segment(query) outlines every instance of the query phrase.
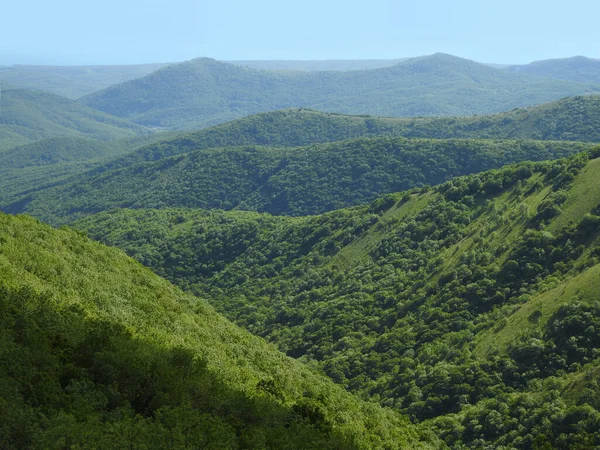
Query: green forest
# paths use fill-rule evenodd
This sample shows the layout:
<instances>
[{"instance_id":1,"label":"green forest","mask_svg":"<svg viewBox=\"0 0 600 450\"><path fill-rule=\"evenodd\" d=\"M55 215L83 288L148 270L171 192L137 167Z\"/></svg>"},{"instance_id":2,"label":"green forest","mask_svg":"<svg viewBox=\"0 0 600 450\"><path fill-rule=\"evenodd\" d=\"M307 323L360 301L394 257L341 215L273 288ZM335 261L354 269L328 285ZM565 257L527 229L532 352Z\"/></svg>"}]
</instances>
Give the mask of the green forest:
<instances>
[{"instance_id":1,"label":"green forest","mask_svg":"<svg viewBox=\"0 0 600 450\"><path fill-rule=\"evenodd\" d=\"M545 159L574 154L590 145L570 142L455 140L438 140L391 138L363 138L354 140L296 148L249 147L201 150L148 163L139 163L120 168L99 167L72 182L32 193L4 208L7 212L18 213L26 212L53 224L63 224L90 213L121 207L144 208L187 207L252 210L274 214L301 215L320 213L348 206L369 202L382 195L415 187L438 184L457 176L497 167L516 161Z\"/></svg>"},{"instance_id":2,"label":"green forest","mask_svg":"<svg viewBox=\"0 0 600 450\"><path fill-rule=\"evenodd\" d=\"M599 151L550 162L523 163L446 182L435 188L423 188L380 198L368 205L314 216L294 218L247 212L203 211L184 209L114 211L88 217L75 225L106 244L119 247L187 291L208 297L216 309L238 324L276 344L283 352L315 367L351 391L408 415L416 423L426 424L454 448L577 448L592 448L599 445L598 351L600 242L597 231L600 220L600 185L595 174L600 166Z\"/></svg>"},{"instance_id":3,"label":"green forest","mask_svg":"<svg viewBox=\"0 0 600 450\"><path fill-rule=\"evenodd\" d=\"M80 448L115 449L177 449L196 448L219 449L256 448L372 449L435 448L437 440L433 434L417 429L397 414L353 397L300 363L282 355L271 346L228 322L202 299L185 294L117 250L104 247L69 229L54 230L32 218L0 215L0 304L2 313L0 323L0 446L4 449L40 448L47 449Z\"/></svg>"},{"instance_id":4,"label":"green forest","mask_svg":"<svg viewBox=\"0 0 600 450\"><path fill-rule=\"evenodd\" d=\"M0 450L317 449L589 450L600 449L600 99L595 60L581 57L499 67L438 53L430 56L389 60L223 62L204 57L181 63L114 66L1 66L0 181Z\"/></svg>"}]
</instances>

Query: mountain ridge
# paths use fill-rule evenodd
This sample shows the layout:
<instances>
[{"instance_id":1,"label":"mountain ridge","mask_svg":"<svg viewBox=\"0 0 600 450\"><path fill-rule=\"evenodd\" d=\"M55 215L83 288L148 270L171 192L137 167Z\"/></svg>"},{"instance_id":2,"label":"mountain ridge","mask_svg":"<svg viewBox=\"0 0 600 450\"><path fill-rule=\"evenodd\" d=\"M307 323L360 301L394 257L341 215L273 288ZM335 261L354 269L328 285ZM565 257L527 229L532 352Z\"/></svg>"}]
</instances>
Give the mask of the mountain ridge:
<instances>
[{"instance_id":1,"label":"mountain ridge","mask_svg":"<svg viewBox=\"0 0 600 450\"><path fill-rule=\"evenodd\" d=\"M399 116L438 115L450 115L497 112L516 107L540 103L572 95L597 92L600 87L509 73L468 60L440 53L424 57L408 59L390 67L352 72L301 72L287 73L255 70L217 61L209 58L200 58L164 68L141 79L127 82L84 97L81 101L91 107L150 126L180 128L200 127L217 124L249 114L292 107L307 107L333 112ZM488 94L491 87L495 94Z\"/></svg>"}]
</instances>

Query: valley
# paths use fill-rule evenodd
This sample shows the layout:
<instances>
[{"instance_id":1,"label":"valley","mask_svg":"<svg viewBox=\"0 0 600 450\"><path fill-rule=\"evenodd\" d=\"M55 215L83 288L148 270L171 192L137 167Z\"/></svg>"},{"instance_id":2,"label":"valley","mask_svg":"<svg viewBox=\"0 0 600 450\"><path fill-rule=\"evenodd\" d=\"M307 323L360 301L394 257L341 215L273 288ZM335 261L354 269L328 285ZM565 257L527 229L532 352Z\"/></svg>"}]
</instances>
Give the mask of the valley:
<instances>
[{"instance_id":1,"label":"valley","mask_svg":"<svg viewBox=\"0 0 600 450\"><path fill-rule=\"evenodd\" d=\"M415 58L325 61L307 60L231 61L197 58L183 63L69 67L3 66L0 124L0 447L8 449L413 449L592 449L600 446L600 129L600 99L596 59L580 57L540 61L525 65L488 65L441 53Z\"/></svg>"}]
</instances>

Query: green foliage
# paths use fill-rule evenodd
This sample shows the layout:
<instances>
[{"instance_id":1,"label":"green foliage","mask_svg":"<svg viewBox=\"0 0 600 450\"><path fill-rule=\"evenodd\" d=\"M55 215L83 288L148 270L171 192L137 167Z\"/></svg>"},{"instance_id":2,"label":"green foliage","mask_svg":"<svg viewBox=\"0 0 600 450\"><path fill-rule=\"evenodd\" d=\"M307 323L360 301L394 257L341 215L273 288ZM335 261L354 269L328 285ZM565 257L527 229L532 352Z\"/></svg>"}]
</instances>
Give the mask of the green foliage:
<instances>
[{"instance_id":1,"label":"green foliage","mask_svg":"<svg viewBox=\"0 0 600 450\"><path fill-rule=\"evenodd\" d=\"M599 364L597 288L576 291L584 298L566 303L567 297L554 310L526 308L529 303L549 289L564 291L572 279L583 280L588 271L598 271L597 205L579 209L568 224L548 232L562 215L539 220L538 214L552 204L578 202L580 180L598 181L587 173L594 163L585 153L552 162L528 162L448 181L429 191L384 197L365 206L305 217L276 217L254 213L174 209L152 210L120 210L89 217L76 224L94 237L122 249L185 289L209 297L217 309L245 328L273 342L287 354L316 366L344 387L409 415L415 421L428 421L453 448L477 447L542 448L553 442L559 448L593 448L600 444L597 403L593 394L578 397L577 405L560 396L562 379L582 373L589 364ZM504 351L483 355L475 350L478 340L514 329L513 316L525 319L517 324L520 334Z\"/></svg>"},{"instance_id":2,"label":"green foliage","mask_svg":"<svg viewBox=\"0 0 600 450\"><path fill-rule=\"evenodd\" d=\"M117 164L122 167L139 161L151 161L178 154L210 148L252 145L284 147L305 146L310 144L331 142L361 137L396 136L421 138L504 139L568 140L569 141L600 142L600 95L564 99L553 103L486 116L415 118L392 118L335 114L303 109L293 109L263 113L243 118L196 132L187 134L146 147L126 158L122 158Z\"/></svg>"},{"instance_id":3,"label":"green foliage","mask_svg":"<svg viewBox=\"0 0 600 450\"><path fill-rule=\"evenodd\" d=\"M586 144L563 142L457 140L434 140L391 138L363 138L353 140L289 149L251 147L201 150L148 163L139 163L123 167L103 166L68 184L32 193L21 202L4 206L4 211L14 213L27 212L54 224L61 224L90 213L125 207L138 208L190 207L253 210L272 214L301 215L321 213L343 207L369 202L384 194L443 182L454 176L468 174L522 160L537 160L568 155L586 148ZM492 185L484 187L491 192Z\"/></svg>"},{"instance_id":4,"label":"green foliage","mask_svg":"<svg viewBox=\"0 0 600 450\"><path fill-rule=\"evenodd\" d=\"M188 129L218 124L250 114L293 107L308 107L330 112L392 116L418 116L486 114L598 91L598 86L512 74L470 61L443 54L405 60L393 66L369 70L338 72L288 72L260 71L204 58L193 60L164 68L138 80L132 80L90 95L81 99L86 105L149 126Z\"/></svg>"},{"instance_id":5,"label":"green foliage","mask_svg":"<svg viewBox=\"0 0 600 450\"><path fill-rule=\"evenodd\" d=\"M0 153L0 204L9 204L18 203L27 197L31 192L52 186L57 186L89 170L103 165L117 157L133 152L140 147L164 138L170 135L169 133L157 133L152 135L133 138L120 139L109 142L77 137L69 137L51 138L20 146Z\"/></svg>"},{"instance_id":6,"label":"green foliage","mask_svg":"<svg viewBox=\"0 0 600 450\"><path fill-rule=\"evenodd\" d=\"M74 101L51 94L37 91L22 89L6 89L2 90L2 113L0 117L0 151L39 140L57 137L85 137L100 140L110 140L152 134L149 130L116 117L99 112Z\"/></svg>"},{"instance_id":7,"label":"green foliage","mask_svg":"<svg viewBox=\"0 0 600 450\"><path fill-rule=\"evenodd\" d=\"M93 243L79 233L70 229L54 230L31 218L0 215L0 421L0 447L7 449L38 448L160 449L313 448L317 449L428 448L431 442L420 443L414 427L392 412L358 400L299 363L283 356L268 344L227 322L202 300L183 293L116 250Z\"/></svg>"}]
</instances>

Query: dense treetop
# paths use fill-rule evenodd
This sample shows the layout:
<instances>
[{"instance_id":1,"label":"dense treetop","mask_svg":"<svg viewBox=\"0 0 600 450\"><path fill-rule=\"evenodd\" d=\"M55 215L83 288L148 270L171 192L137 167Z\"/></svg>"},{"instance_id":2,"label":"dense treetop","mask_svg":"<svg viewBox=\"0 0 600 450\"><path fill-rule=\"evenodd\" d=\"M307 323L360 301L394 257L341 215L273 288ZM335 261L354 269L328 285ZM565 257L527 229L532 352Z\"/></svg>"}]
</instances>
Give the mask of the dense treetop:
<instances>
[{"instance_id":1,"label":"dense treetop","mask_svg":"<svg viewBox=\"0 0 600 450\"><path fill-rule=\"evenodd\" d=\"M108 249L71 230L55 230L31 218L0 215L0 366L0 446L4 449L44 448L153 449L209 448L214 449L265 448L401 449L430 447L406 420L388 410L360 401L329 381L219 316L204 300L187 295L115 249Z\"/></svg>"},{"instance_id":2,"label":"dense treetop","mask_svg":"<svg viewBox=\"0 0 600 450\"><path fill-rule=\"evenodd\" d=\"M414 421L426 421L452 448L593 448L600 445L600 398L598 394L600 342L595 331L600 324L600 249L598 230L600 215L599 152L594 152L552 162L524 163L451 180L435 188L385 196L368 205L313 216L295 218L237 211L204 211L181 209L111 211L87 218L76 224L98 240L118 246L185 289L207 296L217 309L257 335L266 337L287 353L319 368L344 387L410 415Z\"/></svg>"},{"instance_id":3,"label":"dense treetop","mask_svg":"<svg viewBox=\"0 0 600 450\"><path fill-rule=\"evenodd\" d=\"M117 161L115 165L124 166L136 161L153 160L201 149L250 145L285 147L331 142L361 137L394 136L445 139L451 138L472 139L522 139L600 142L600 95L569 98L546 104L492 115L463 117L400 118L346 115L320 112L307 109L290 109L256 114L192 133L184 133L143 148L127 157Z\"/></svg>"},{"instance_id":4,"label":"dense treetop","mask_svg":"<svg viewBox=\"0 0 600 450\"><path fill-rule=\"evenodd\" d=\"M574 154L590 146L586 144L567 142L459 140L439 140L392 138L363 138L353 140L295 148L248 147L201 150L168 158L109 169L101 167L75 178L72 182L26 194L19 200L3 207L8 213L27 212L55 224L64 223L87 214L119 207L140 208L191 207L252 210L276 214L299 215L313 214L371 201L384 194L443 182L455 176L478 172L516 161L541 160Z\"/></svg>"}]
</instances>

